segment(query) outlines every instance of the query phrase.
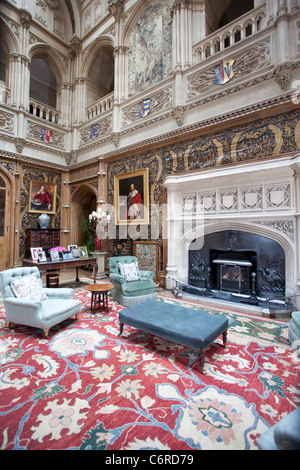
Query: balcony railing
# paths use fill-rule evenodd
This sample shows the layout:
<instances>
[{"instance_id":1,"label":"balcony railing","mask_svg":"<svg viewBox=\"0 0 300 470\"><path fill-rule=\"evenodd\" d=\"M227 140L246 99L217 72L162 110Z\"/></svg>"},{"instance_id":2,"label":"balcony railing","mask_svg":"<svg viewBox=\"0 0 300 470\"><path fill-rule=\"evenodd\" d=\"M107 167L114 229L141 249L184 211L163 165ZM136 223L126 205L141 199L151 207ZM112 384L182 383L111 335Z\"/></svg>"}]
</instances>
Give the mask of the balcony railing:
<instances>
[{"instance_id":1,"label":"balcony railing","mask_svg":"<svg viewBox=\"0 0 300 470\"><path fill-rule=\"evenodd\" d=\"M111 93L101 98L90 106L86 107L86 117L88 120L93 118L113 108L114 100L114 92Z\"/></svg>"},{"instance_id":2,"label":"balcony railing","mask_svg":"<svg viewBox=\"0 0 300 470\"><path fill-rule=\"evenodd\" d=\"M235 44L256 33L264 28L264 21L266 16L265 7L259 7L261 8L254 9L235 20L211 34L199 43L193 47L193 55L195 64L200 62L221 51Z\"/></svg>"},{"instance_id":3,"label":"balcony railing","mask_svg":"<svg viewBox=\"0 0 300 470\"><path fill-rule=\"evenodd\" d=\"M57 124L59 124L61 115L60 111L45 104L31 98L30 97L29 106L29 114L34 115L32 116L38 117L50 122Z\"/></svg>"}]
</instances>

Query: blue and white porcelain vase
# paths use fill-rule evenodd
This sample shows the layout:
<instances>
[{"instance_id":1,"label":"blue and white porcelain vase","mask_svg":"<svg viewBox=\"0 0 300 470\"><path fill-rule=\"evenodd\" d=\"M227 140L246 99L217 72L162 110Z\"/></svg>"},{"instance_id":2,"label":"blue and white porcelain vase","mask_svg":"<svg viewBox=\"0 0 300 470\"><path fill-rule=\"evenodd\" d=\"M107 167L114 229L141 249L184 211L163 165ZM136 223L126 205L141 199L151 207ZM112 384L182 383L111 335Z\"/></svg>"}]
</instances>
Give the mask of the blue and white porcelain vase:
<instances>
[{"instance_id":1,"label":"blue and white porcelain vase","mask_svg":"<svg viewBox=\"0 0 300 470\"><path fill-rule=\"evenodd\" d=\"M45 212L38 217L38 221L41 229L47 229L49 224L50 218Z\"/></svg>"}]
</instances>

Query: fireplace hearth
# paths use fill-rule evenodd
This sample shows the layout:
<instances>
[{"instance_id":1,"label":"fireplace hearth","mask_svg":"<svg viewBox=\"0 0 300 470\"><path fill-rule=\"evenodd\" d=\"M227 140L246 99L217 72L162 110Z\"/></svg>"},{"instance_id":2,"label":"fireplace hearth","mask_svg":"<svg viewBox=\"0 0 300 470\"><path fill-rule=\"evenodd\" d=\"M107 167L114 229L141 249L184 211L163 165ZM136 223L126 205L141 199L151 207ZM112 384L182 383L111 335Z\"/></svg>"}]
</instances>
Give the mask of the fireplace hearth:
<instances>
[{"instance_id":1,"label":"fireplace hearth","mask_svg":"<svg viewBox=\"0 0 300 470\"><path fill-rule=\"evenodd\" d=\"M233 301L255 303L268 298L274 299L283 297L285 293L285 257L283 249L276 241L256 234L239 231L223 231L205 235L203 247L199 250L193 250L193 246L198 246L197 239L192 243L189 252L188 283L188 291L193 294L212 297L229 299Z\"/></svg>"}]
</instances>

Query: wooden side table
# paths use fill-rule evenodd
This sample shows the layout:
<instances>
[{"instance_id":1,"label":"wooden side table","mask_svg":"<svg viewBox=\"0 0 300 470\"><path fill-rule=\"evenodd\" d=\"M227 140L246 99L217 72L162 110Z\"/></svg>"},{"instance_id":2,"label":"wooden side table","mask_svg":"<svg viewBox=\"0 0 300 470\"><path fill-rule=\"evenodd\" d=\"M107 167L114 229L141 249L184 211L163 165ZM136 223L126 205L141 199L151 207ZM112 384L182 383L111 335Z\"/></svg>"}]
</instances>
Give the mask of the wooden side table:
<instances>
[{"instance_id":1,"label":"wooden side table","mask_svg":"<svg viewBox=\"0 0 300 470\"><path fill-rule=\"evenodd\" d=\"M104 282L102 283L87 285L86 284L85 289L91 292L91 311L94 312L101 309L101 304L102 306L103 310L108 311L108 299L107 295L109 290L111 290L114 286L112 283L108 282Z\"/></svg>"}]
</instances>

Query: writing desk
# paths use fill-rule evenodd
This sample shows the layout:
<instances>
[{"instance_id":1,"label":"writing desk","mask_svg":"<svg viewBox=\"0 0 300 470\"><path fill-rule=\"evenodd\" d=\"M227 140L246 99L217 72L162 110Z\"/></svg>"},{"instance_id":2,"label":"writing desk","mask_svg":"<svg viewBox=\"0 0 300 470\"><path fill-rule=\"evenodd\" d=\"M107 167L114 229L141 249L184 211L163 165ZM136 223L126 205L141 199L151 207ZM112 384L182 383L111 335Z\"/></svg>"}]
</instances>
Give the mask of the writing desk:
<instances>
[{"instance_id":1,"label":"writing desk","mask_svg":"<svg viewBox=\"0 0 300 470\"><path fill-rule=\"evenodd\" d=\"M97 257L89 257L85 258L74 258L66 260L52 261L48 260L44 262L40 262L27 259L23 259L22 265L26 267L33 267L33 266L37 267L41 273L53 270L59 270L63 269L76 268L76 281L79 282L78 269L79 267L88 265L93 267L94 279L94 283L96 283L96 277L98 269L97 261Z\"/></svg>"}]
</instances>

